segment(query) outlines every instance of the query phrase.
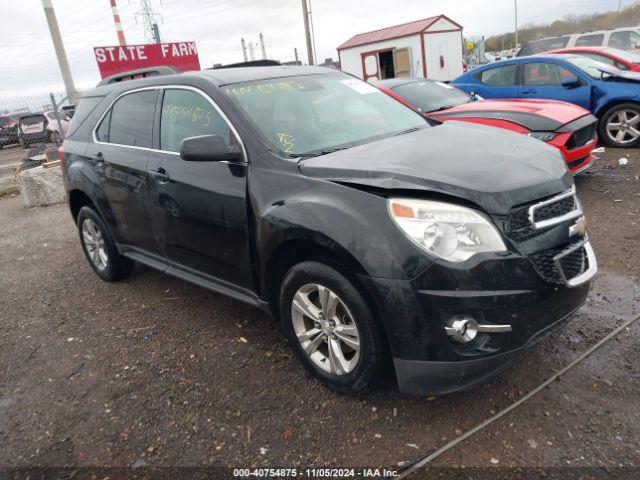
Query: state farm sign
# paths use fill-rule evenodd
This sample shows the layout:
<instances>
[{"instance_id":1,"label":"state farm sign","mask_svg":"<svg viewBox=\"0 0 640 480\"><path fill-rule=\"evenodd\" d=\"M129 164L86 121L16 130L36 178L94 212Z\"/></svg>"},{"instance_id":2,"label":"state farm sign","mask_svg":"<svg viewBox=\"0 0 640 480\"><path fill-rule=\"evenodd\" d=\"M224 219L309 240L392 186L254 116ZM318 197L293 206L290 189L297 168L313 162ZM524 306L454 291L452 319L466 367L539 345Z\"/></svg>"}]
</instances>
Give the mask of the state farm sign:
<instances>
[{"instance_id":1,"label":"state farm sign","mask_svg":"<svg viewBox=\"0 0 640 480\"><path fill-rule=\"evenodd\" d=\"M174 66L182 71L201 70L195 42L177 42L175 43L148 44L117 46L94 47L94 54L97 62L101 77L104 78L121 72L164 65Z\"/></svg>"}]
</instances>

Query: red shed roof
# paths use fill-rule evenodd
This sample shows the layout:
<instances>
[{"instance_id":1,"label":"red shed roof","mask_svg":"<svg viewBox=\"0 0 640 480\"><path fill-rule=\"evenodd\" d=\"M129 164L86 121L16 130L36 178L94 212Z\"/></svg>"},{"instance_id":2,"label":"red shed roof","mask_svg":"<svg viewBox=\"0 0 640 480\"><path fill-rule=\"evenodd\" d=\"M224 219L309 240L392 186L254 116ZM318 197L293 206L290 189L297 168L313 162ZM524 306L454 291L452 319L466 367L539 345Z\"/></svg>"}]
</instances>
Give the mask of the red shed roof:
<instances>
[{"instance_id":1,"label":"red shed roof","mask_svg":"<svg viewBox=\"0 0 640 480\"><path fill-rule=\"evenodd\" d=\"M449 21L461 29L460 25L443 15L439 15L403 24L363 33L354 36L336 48L339 50L376 42L397 38L420 33L424 31L438 20L443 18Z\"/></svg>"}]
</instances>

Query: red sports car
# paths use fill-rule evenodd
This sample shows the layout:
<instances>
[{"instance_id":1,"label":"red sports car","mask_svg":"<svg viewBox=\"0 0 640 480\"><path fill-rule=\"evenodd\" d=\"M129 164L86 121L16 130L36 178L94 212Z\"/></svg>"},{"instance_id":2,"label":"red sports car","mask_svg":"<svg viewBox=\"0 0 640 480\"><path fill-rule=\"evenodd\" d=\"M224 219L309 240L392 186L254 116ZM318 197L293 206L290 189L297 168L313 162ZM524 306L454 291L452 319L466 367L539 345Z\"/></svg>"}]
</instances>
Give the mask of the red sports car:
<instances>
[{"instance_id":1,"label":"red sports car","mask_svg":"<svg viewBox=\"0 0 640 480\"><path fill-rule=\"evenodd\" d=\"M420 78L396 78L378 81L374 84L384 92L429 118L442 122L453 120L484 124L522 133L543 141L560 149L572 174L575 175L588 169L597 158L591 153L597 143L597 119L584 108L569 103L551 100L522 100L518 99L496 100L486 100L473 98L460 90L444 83Z\"/></svg>"},{"instance_id":2,"label":"red sports car","mask_svg":"<svg viewBox=\"0 0 640 480\"><path fill-rule=\"evenodd\" d=\"M623 70L640 72L640 54L634 52L605 47L575 47L571 48L561 49L550 51L545 53L553 54L560 53L571 53L589 57L617 68Z\"/></svg>"}]
</instances>

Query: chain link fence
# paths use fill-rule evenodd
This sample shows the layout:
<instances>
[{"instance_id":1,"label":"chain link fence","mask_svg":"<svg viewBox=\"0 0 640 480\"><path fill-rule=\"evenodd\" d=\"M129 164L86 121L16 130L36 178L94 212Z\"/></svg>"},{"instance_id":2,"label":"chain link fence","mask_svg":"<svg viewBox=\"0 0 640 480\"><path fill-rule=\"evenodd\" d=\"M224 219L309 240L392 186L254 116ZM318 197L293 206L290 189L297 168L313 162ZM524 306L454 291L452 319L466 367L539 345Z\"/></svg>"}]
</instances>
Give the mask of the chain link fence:
<instances>
[{"instance_id":1,"label":"chain link fence","mask_svg":"<svg viewBox=\"0 0 640 480\"><path fill-rule=\"evenodd\" d=\"M64 140L71 118L74 113L74 106L69 102L64 94L58 93L45 93L22 96L0 97L0 196L17 192L17 175L21 171L36 167L58 159L58 148Z\"/></svg>"},{"instance_id":2,"label":"chain link fence","mask_svg":"<svg viewBox=\"0 0 640 480\"><path fill-rule=\"evenodd\" d=\"M0 147L5 148L18 145L24 149L47 145L58 146L63 142L71 118L74 112L74 108L63 94L57 93L49 93L15 97L0 98Z\"/></svg>"}]
</instances>

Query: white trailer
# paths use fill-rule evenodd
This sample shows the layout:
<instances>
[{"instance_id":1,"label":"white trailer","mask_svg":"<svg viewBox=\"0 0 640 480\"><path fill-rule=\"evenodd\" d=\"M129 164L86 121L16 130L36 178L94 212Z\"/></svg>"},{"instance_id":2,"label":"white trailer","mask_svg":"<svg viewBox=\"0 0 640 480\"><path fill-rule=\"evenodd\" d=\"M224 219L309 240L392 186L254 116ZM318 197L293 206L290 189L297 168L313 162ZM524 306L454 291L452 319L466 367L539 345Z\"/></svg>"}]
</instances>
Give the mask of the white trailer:
<instances>
[{"instance_id":1,"label":"white trailer","mask_svg":"<svg viewBox=\"0 0 640 480\"><path fill-rule=\"evenodd\" d=\"M356 35L345 42L337 48L342 70L365 80L401 77L421 77L444 81L450 81L463 73L463 49L462 26L442 14L425 19Z\"/></svg>"}]
</instances>

